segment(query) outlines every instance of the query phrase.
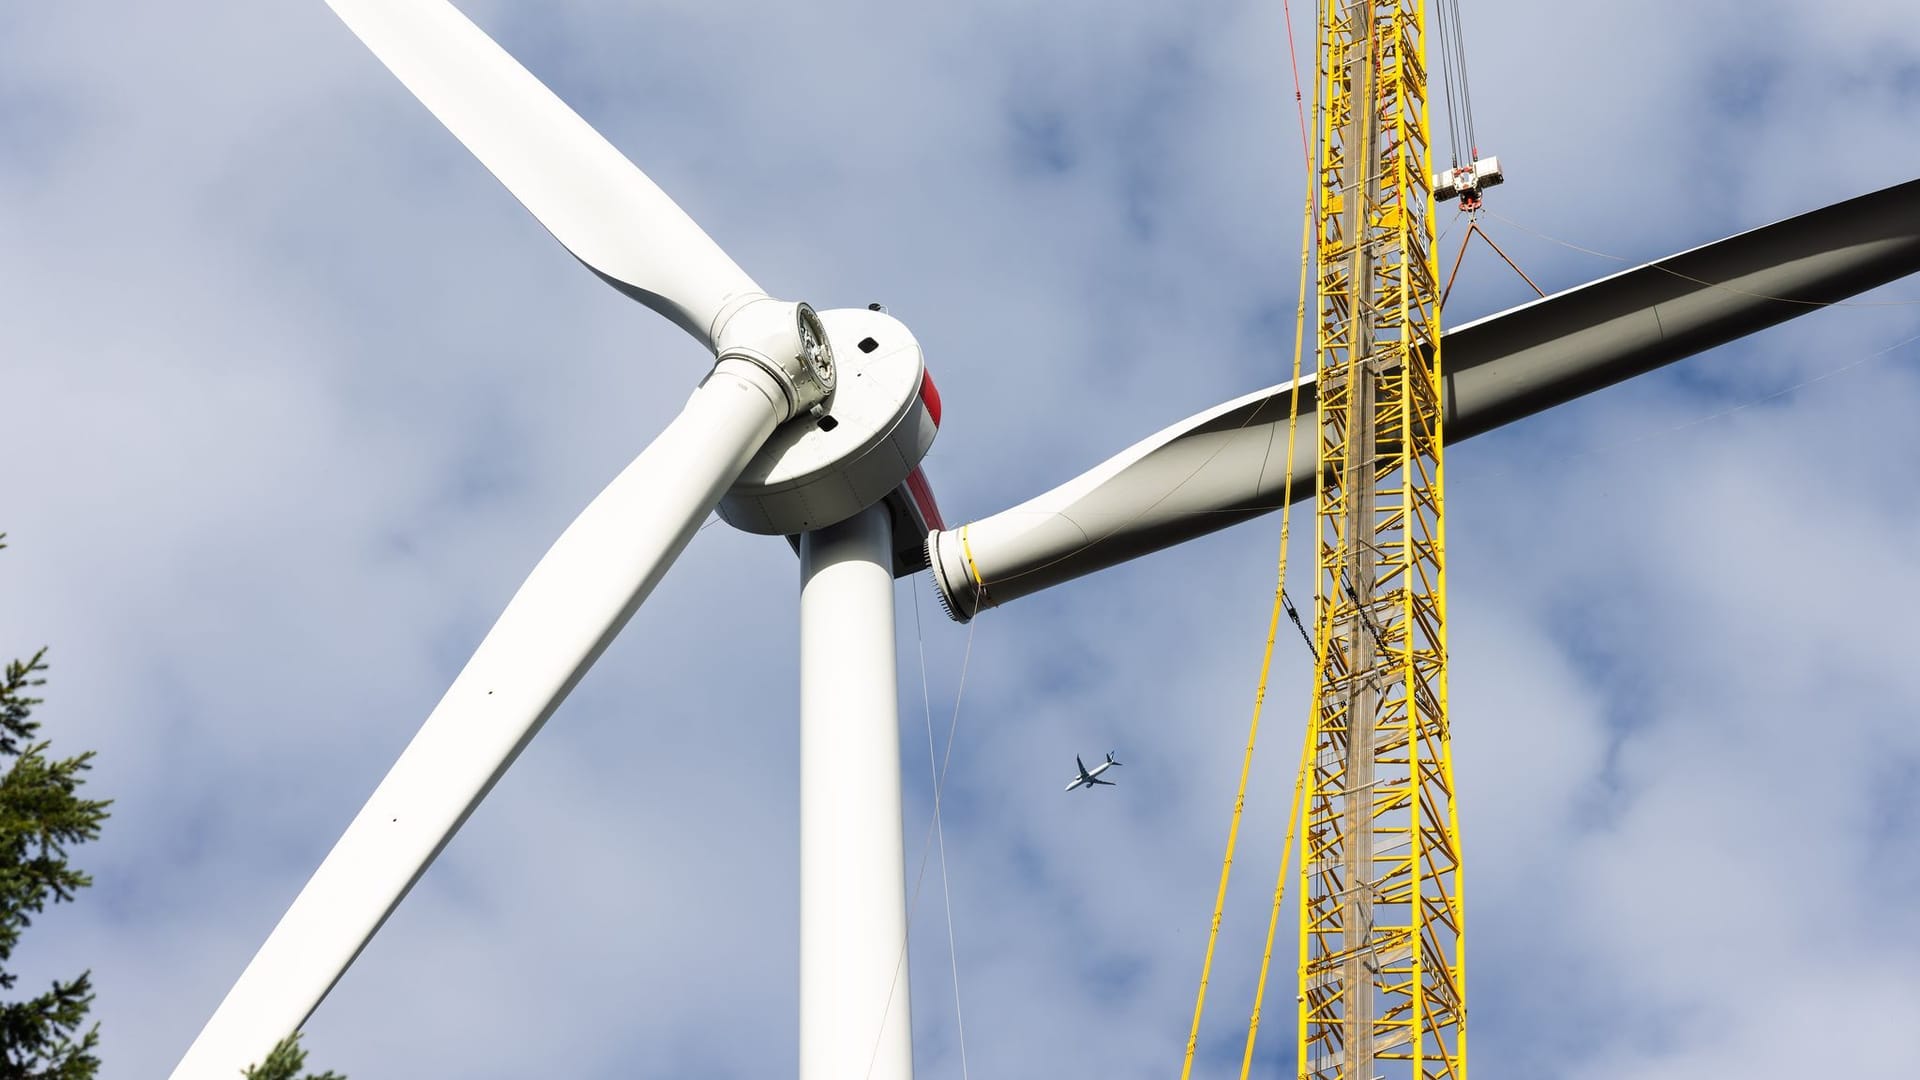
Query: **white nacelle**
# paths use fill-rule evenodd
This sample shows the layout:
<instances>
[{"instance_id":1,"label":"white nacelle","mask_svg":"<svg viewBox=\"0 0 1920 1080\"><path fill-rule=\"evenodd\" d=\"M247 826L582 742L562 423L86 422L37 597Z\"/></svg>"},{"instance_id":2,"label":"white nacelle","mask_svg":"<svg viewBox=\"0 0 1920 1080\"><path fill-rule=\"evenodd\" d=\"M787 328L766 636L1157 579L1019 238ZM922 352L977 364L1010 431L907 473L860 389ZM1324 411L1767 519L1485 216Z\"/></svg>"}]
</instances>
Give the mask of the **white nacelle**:
<instances>
[{"instance_id":1,"label":"white nacelle","mask_svg":"<svg viewBox=\"0 0 1920 1080\"><path fill-rule=\"evenodd\" d=\"M820 312L837 366L837 384L829 412L819 420L804 414L778 428L717 506L719 516L733 527L755 534L792 535L832 525L883 499L900 487L928 452L937 430L938 408L918 344L902 323L879 310L836 309Z\"/></svg>"}]
</instances>

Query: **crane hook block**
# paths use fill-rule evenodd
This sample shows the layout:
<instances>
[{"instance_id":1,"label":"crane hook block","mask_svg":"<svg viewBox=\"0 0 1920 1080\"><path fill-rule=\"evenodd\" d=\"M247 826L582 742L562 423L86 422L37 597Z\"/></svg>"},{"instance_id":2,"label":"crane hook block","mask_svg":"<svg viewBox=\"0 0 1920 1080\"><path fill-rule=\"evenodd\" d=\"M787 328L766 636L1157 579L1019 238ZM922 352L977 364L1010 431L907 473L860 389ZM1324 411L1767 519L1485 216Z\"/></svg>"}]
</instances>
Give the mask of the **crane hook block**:
<instances>
[{"instance_id":1,"label":"crane hook block","mask_svg":"<svg viewBox=\"0 0 1920 1080\"><path fill-rule=\"evenodd\" d=\"M1481 200L1480 195L1484 189L1501 184L1504 179L1497 156L1474 159L1469 165L1461 166L1436 174L1433 179L1433 195L1438 202L1459 198L1463 210L1474 210L1479 208Z\"/></svg>"}]
</instances>

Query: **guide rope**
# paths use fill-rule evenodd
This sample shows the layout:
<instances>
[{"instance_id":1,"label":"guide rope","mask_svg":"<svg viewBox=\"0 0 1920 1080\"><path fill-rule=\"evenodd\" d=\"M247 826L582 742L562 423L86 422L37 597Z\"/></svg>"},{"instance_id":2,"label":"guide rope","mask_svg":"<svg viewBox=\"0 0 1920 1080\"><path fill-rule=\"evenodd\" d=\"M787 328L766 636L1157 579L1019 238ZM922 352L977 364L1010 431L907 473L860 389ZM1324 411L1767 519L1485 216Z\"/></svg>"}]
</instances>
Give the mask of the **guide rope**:
<instances>
[{"instance_id":1,"label":"guide rope","mask_svg":"<svg viewBox=\"0 0 1920 1080\"><path fill-rule=\"evenodd\" d=\"M888 993L876 1030L876 1035L865 1076L871 1077L885 1029L885 1020L897 991L907 957L913 919L936 834L940 829L942 797L951 759L970 662L977 620L969 624L944 753L934 777L932 818L922 842L922 853L905 914L905 928ZM923 633L915 574L907 587L914 593L916 636L919 641L923 690L931 747L931 719L930 698L927 692ZM957 965L954 959L953 968L957 1030L962 1050L963 1078L966 1068ZM956 956L952 923L950 892L946 892L950 959ZM940 845L943 885L946 890L946 863L943 836Z\"/></svg>"},{"instance_id":2,"label":"guide rope","mask_svg":"<svg viewBox=\"0 0 1920 1080\"><path fill-rule=\"evenodd\" d=\"M1231 871L1253 755L1265 698L1274 646L1282 613L1292 606L1284 595L1289 545L1296 429L1299 415L1298 395L1290 395L1286 467L1282 503L1282 522L1275 591L1249 729L1210 924L1200 980L1181 1073L1182 1080L1190 1078ZM1311 253L1314 201L1310 190L1304 209L1293 365L1294 385L1298 385L1304 339L1308 268ZM1265 967L1263 963L1260 991L1264 991Z\"/></svg>"},{"instance_id":3,"label":"guide rope","mask_svg":"<svg viewBox=\"0 0 1920 1080\"><path fill-rule=\"evenodd\" d=\"M939 854L944 907L946 918L956 1020L957 1042L960 1054L963 1080L969 1077L959 979L948 866L944 845L944 827L941 814L940 792L942 784L943 771L936 762L925 649L920 610L919 588L909 587L914 599L915 626L921 677L930 774L934 790L932 817ZM957 722L958 693L956 695L955 721ZM949 757L952 743L950 734L949 743Z\"/></svg>"},{"instance_id":4,"label":"guide rope","mask_svg":"<svg viewBox=\"0 0 1920 1080\"><path fill-rule=\"evenodd\" d=\"M1878 301L1868 300L1837 300L1825 301L1781 296L1736 288L1728 284L1694 277L1654 263L1652 268L1681 280L1734 294L1753 298L1814 308L1837 307L1858 307L1867 308L1920 306L1920 298ZM1488 215L1537 238L1580 253L1626 265L1634 265L1634 260L1586 247L1532 228L1498 213L1487 211Z\"/></svg>"},{"instance_id":5,"label":"guide rope","mask_svg":"<svg viewBox=\"0 0 1920 1080\"><path fill-rule=\"evenodd\" d=\"M1314 745L1313 732L1310 724L1304 738L1288 820L1288 829L1273 891L1269 920L1241 1068L1240 1080L1247 1080L1251 1069L1257 1033L1261 1018L1264 993L1281 909L1298 827L1303 819L1301 802L1308 772L1312 765Z\"/></svg>"}]
</instances>

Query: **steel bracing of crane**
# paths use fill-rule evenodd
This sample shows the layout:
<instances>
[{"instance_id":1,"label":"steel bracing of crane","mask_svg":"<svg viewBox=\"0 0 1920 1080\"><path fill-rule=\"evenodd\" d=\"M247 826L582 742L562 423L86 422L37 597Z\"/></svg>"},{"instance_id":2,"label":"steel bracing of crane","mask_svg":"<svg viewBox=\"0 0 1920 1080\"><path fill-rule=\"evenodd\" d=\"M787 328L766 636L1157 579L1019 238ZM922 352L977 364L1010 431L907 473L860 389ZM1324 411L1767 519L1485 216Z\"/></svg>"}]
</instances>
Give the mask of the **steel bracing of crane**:
<instances>
[{"instance_id":1,"label":"steel bracing of crane","mask_svg":"<svg viewBox=\"0 0 1920 1080\"><path fill-rule=\"evenodd\" d=\"M1447 710L1439 302L1432 210L1422 0L1327 2L1322 5L1319 47L1319 429L1316 656L1300 914L1299 1070L1312 1078L1457 1077L1465 1074L1464 970L1459 847Z\"/></svg>"}]
</instances>

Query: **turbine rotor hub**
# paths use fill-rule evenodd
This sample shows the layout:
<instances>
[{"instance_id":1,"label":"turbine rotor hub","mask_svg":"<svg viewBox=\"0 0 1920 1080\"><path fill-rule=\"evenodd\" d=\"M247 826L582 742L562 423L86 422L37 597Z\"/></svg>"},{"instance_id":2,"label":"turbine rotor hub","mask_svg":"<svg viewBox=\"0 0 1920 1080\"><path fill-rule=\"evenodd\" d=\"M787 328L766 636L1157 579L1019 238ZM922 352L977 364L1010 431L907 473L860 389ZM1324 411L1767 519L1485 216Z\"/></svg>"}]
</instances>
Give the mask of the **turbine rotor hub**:
<instances>
[{"instance_id":1,"label":"turbine rotor hub","mask_svg":"<svg viewBox=\"0 0 1920 1080\"><path fill-rule=\"evenodd\" d=\"M787 420L805 414L822 417L831 409L837 382L837 367L828 334L818 314L807 303L776 300L763 295L745 299L719 316L717 358L721 361L732 359L754 364L775 380L786 397Z\"/></svg>"},{"instance_id":2,"label":"turbine rotor hub","mask_svg":"<svg viewBox=\"0 0 1920 1080\"><path fill-rule=\"evenodd\" d=\"M929 450L939 423L939 401L917 342L903 324L883 311L835 309L818 316L801 305L819 331L814 363L824 360L828 379L837 382L837 394L813 410L811 418L796 417L781 426L747 465L716 509L722 518L743 531L766 535L794 535L832 525L891 495L905 483Z\"/></svg>"}]
</instances>

